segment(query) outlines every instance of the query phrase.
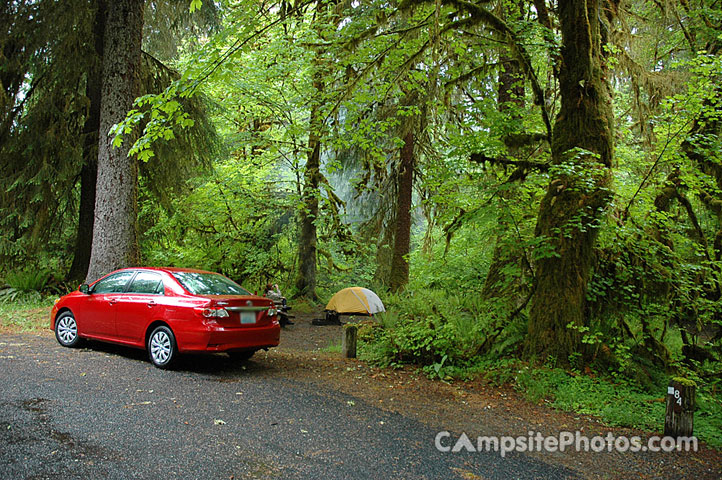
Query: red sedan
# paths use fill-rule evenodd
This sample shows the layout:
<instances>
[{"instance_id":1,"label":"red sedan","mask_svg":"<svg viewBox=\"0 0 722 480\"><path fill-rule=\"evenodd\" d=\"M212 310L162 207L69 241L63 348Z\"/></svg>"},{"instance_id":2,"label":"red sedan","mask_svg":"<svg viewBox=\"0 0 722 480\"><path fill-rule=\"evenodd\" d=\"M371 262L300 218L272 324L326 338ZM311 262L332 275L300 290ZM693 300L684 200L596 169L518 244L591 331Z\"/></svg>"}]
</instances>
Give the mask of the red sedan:
<instances>
[{"instance_id":1,"label":"red sedan","mask_svg":"<svg viewBox=\"0 0 722 480\"><path fill-rule=\"evenodd\" d=\"M113 272L90 285L84 284L77 290L59 299L51 311L51 326L60 344L67 347L77 346L84 338L147 349L151 362L158 367L167 369L181 352L226 352L232 357L245 361L257 350L277 346L280 338L280 327L277 313L272 300L254 295L223 275L197 270L173 268L128 268Z\"/></svg>"}]
</instances>

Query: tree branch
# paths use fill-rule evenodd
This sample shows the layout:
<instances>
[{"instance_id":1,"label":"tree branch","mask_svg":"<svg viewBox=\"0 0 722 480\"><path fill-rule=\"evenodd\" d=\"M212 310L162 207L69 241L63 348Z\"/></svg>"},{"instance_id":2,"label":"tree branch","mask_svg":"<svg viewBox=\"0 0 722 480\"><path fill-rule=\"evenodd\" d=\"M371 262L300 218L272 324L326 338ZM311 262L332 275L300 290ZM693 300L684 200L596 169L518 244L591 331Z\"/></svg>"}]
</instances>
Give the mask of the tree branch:
<instances>
[{"instance_id":1,"label":"tree branch","mask_svg":"<svg viewBox=\"0 0 722 480\"><path fill-rule=\"evenodd\" d=\"M552 137L552 127L550 118L546 107L545 96L535 72L532 66L530 57L528 53L521 44L516 33L501 19L489 11L476 4L468 2L464 0L443 0L447 3L457 8L461 11L465 11L478 21L487 25L505 36L513 54L517 57L521 64L523 70L531 85L534 96L534 103L540 107L542 116L547 132L547 137L550 144Z\"/></svg>"},{"instance_id":2,"label":"tree branch","mask_svg":"<svg viewBox=\"0 0 722 480\"><path fill-rule=\"evenodd\" d=\"M536 170L542 172L548 172L550 165L545 163L540 163L523 160L517 160L504 157L489 157L481 153L471 153L469 160L474 163L478 163L484 165L487 163L508 166L512 166L529 170Z\"/></svg>"}]
</instances>

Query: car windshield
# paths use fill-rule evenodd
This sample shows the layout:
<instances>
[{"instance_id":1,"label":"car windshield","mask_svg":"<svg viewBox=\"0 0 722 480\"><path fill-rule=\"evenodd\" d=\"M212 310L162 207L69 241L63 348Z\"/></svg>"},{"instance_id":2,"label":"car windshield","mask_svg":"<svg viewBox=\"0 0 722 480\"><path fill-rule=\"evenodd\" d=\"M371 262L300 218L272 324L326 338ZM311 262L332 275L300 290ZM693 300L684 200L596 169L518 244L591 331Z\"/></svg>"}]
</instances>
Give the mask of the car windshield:
<instances>
[{"instance_id":1,"label":"car windshield","mask_svg":"<svg viewBox=\"0 0 722 480\"><path fill-rule=\"evenodd\" d=\"M173 275L188 292L198 295L251 295L248 291L223 275L212 273L182 272L174 272Z\"/></svg>"}]
</instances>

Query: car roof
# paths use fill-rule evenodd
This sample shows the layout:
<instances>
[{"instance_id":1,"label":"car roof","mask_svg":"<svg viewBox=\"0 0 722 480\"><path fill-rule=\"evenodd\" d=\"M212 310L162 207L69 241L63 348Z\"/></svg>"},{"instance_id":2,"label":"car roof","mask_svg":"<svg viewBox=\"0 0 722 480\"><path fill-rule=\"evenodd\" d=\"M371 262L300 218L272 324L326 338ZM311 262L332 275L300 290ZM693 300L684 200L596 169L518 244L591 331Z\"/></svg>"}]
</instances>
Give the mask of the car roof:
<instances>
[{"instance_id":1,"label":"car roof","mask_svg":"<svg viewBox=\"0 0 722 480\"><path fill-rule=\"evenodd\" d=\"M152 269L156 270L165 271L169 273L177 272L200 273L217 273L204 270L198 269L187 268L171 267L153 267ZM141 268L143 267L138 267Z\"/></svg>"},{"instance_id":2,"label":"car roof","mask_svg":"<svg viewBox=\"0 0 722 480\"><path fill-rule=\"evenodd\" d=\"M144 270L165 272L171 274L176 272L199 273L217 273L204 270L188 268L170 267L153 267L139 266L137 267L128 267L116 270L117 271L111 273L126 271L139 270Z\"/></svg>"}]
</instances>

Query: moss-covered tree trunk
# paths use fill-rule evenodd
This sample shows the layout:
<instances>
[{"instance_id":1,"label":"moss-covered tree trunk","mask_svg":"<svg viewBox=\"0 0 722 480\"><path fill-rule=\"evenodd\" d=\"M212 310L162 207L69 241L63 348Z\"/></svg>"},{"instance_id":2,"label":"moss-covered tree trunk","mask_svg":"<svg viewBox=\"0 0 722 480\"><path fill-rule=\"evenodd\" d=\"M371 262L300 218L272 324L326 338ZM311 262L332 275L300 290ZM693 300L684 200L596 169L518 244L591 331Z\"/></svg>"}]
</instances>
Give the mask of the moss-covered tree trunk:
<instances>
[{"instance_id":1,"label":"moss-covered tree trunk","mask_svg":"<svg viewBox=\"0 0 722 480\"><path fill-rule=\"evenodd\" d=\"M320 109L320 101L324 86L321 72L316 72L314 80L315 100L311 107L309 130L307 163L305 167L301 209L299 213L299 237L298 250L299 266L295 284L296 288L296 296L317 300L316 290L317 278L317 226L316 222L319 214L319 189L321 178L320 170L321 150L321 135L322 119Z\"/></svg>"},{"instance_id":2,"label":"moss-covered tree trunk","mask_svg":"<svg viewBox=\"0 0 722 480\"><path fill-rule=\"evenodd\" d=\"M603 46L607 10L603 10L601 0L560 0L558 9L562 36L561 63L559 75L561 107L553 129L552 151L554 167L550 171L551 177L547 192L541 203L535 234L545 242L545 248L537 249L536 288L531 307L525 350L527 356L546 360L549 356L566 365L571 355L581 349L581 333L573 327L585 325L585 296L593 262L593 251L600 221L609 202L613 148L612 138L613 118L610 87L606 76Z\"/></svg>"},{"instance_id":3,"label":"moss-covered tree trunk","mask_svg":"<svg viewBox=\"0 0 722 480\"><path fill-rule=\"evenodd\" d=\"M137 89L138 73L140 69L144 0L120 0L109 6L105 27L103 51L103 74L98 154L98 164L93 241L87 280L92 281L115 269L139 264L137 220L138 168L135 158L127 156L131 143L126 139L120 147L114 147L108 133L113 125L121 121L132 106Z\"/></svg>"},{"instance_id":4,"label":"moss-covered tree trunk","mask_svg":"<svg viewBox=\"0 0 722 480\"><path fill-rule=\"evenodd\" d=\"M400 152L400 163L398 175L397 190L396 215L394 243L389 281L389 288L394 292L402 290L409 282L409 267L407 258L410 251L410 242L412 215L413 178L415 166L414 146L415 138L413 128L404 135L404 144Z\"/></svg>"},{"instance_id":5,"label":"moss-covered tree trunk","mask_svg":"<svg viewBox=\"0 0 722 480\"><path fill-rule=\"evenodd\" d=\"M96 57L88 73L86 89L86 95L89 101L89 105L83 131L83 164L81 168L80 185L80 199L78 215L78 225L74 250L73 262L68 274L68 279L75 281L80 281L85 278L88 270L92 245L97 175L98 145L98 134L100 126L100 117L102 86L102 62L104 29L107 12L106 2L102 0L96 2L96 10L93 27L94 45Z\"/></svg>"}]
</instances>

